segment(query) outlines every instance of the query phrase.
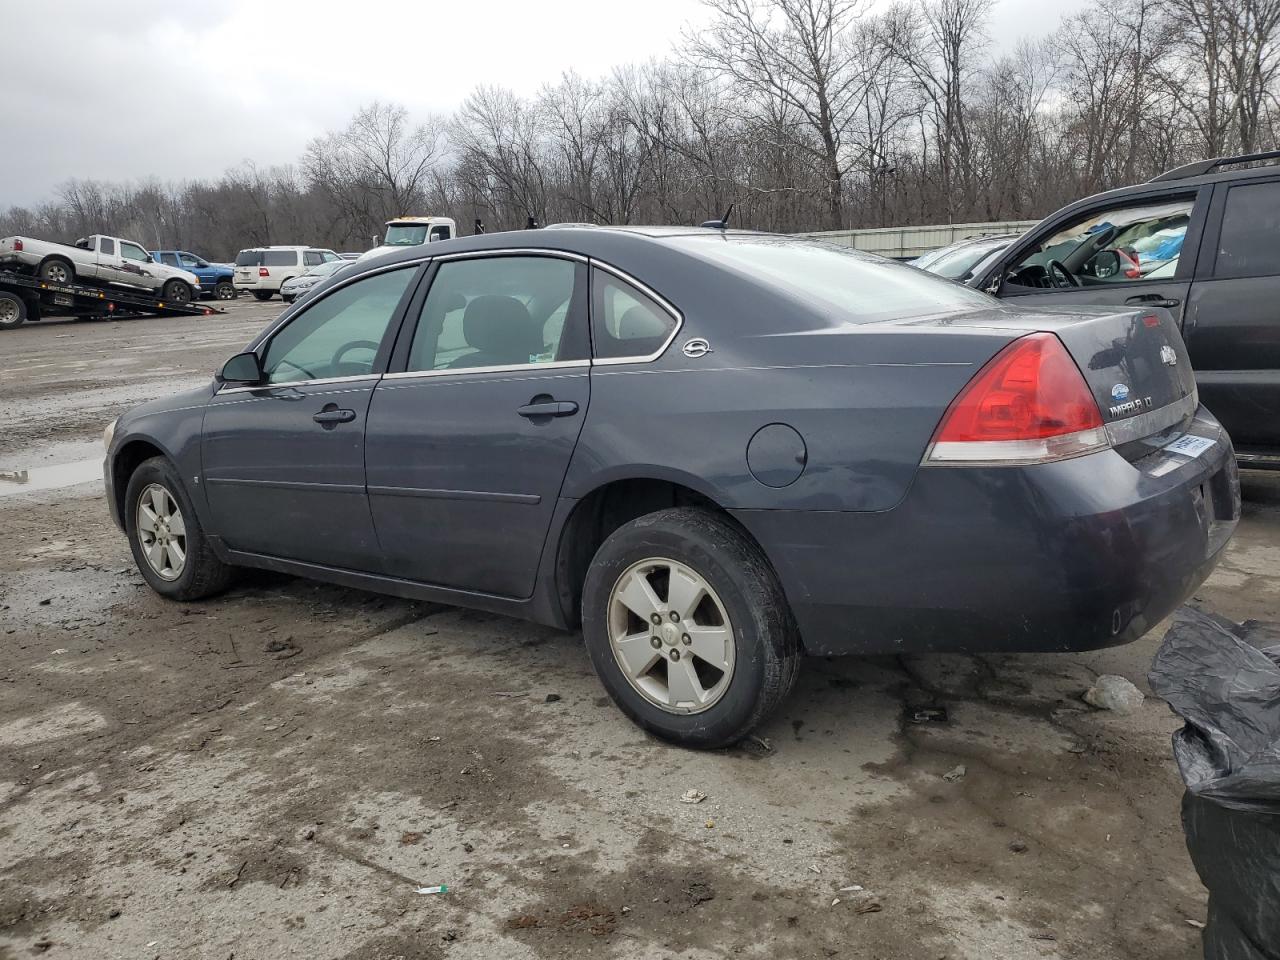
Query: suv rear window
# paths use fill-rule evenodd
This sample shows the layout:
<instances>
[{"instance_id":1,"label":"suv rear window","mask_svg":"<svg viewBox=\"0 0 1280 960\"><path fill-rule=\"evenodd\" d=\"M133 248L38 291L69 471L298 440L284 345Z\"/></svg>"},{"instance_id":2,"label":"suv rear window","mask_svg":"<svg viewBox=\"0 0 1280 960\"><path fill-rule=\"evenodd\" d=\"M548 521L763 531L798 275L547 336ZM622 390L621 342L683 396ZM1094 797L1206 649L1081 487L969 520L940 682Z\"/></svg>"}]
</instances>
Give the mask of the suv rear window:
<instances>
[{"instance_id":1,"label":"suv rear window","mask_svg":"<svg viewBox=\"0 0 1280 960\"><path fill-rule=\"evenodd\" d=\"M298 266L298 252L289 250L268 250L255 249L251 250L243 250L238 254L235 262L237 266L266 266L270 267L291 266Z\"/></svg>"},{"instance_id":2,"label":"suv rear window","mask_svg":"<svg viewBox=\"0 0 1280 960\"><path fill-rule=\"evenodd\" d=\"M687 235L674 239L690 252L756 280L760 280L824 307L835 308L846 322L860 323L971 310L993 306L990 296L908 266L825 242L795 240L773 237L727 236L709 232L705 235Z\"/></svg>"},{"instance_id":3,"label":"suv rear window","mask_svg":"<svg viewBox=\"0 0 1280 960\"><path fill-rule=\"evenodd\" d=\"M1280 180L1260 183L1232 186L1227 195L1214 273L1215 277L1251 277L1280 275L1280 246L1275 242L1280 229Z\"/></svg>"}]
</instances>

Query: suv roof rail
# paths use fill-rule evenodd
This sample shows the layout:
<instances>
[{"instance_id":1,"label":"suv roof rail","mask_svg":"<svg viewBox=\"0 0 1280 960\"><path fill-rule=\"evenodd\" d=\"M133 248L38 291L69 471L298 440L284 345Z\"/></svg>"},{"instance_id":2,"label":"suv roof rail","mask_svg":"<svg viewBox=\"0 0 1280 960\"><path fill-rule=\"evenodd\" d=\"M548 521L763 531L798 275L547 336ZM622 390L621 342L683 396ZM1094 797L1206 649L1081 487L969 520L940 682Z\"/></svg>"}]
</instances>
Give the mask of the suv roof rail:
<instances>
[{"instance_id":1,"label":"suv roof rail","mask_svg":"<svg viewBox=\"0 0 1280 960\"><path fill-rule=\"evenodd\" d=\"M1252 154L1222 157L1189 163L1169 170L1153 178L1150 182L1176 181L1204 175L1209 173L1220 167L1236 164L1280 159L1280 149Z\"/></svg>"}]
</instances>

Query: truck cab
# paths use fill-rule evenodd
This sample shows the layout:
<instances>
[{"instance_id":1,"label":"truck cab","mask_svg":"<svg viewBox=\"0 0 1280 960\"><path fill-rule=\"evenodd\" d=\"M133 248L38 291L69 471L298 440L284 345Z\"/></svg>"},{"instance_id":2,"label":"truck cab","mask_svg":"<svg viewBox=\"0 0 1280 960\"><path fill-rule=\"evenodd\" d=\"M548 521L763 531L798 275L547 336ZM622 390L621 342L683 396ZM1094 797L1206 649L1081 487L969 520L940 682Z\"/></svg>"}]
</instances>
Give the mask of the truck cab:
<instances>
[{"instance_id":1,"label":"truck cab","mask_svg":"<svg viewBox=\"0 0 1280 960\"><path fill-rule=\"evenodd\" d=\"M201 257L190 252L178 250L154 250L149 252L156 262L167 266L180 268L196 275L199 279L203 295L225 300L235 299L237 293L233 283L234 271L232 266L212 263Z\"/></svg>"},{"instance_id":2,"label":"truck cab","mask_svg":"<svg viewBox=\"0 0 1280 960\"><path fill-rule=\"evenodd\" d=\"M449 239L457 235L457 224L452 218L431 216L406 216L388 220L385 225L386 230L382 244L365 253L360 259L372 256L392 250Z\"/></svg>"}]
</instances>

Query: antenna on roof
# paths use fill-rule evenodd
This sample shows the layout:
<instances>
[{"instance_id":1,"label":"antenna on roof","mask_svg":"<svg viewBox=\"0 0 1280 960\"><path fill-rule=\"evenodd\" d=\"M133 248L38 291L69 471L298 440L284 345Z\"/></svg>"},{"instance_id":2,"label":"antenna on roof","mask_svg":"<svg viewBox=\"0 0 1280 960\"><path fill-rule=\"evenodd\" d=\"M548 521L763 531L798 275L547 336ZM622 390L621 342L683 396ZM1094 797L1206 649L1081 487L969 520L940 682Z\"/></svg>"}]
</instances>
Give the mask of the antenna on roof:
<instances>
[{"instance_id":1,"label":"antenna on roof","mask_svg":"<svg viewBox=\"0 0 1280 960\"><path fill-rule=\"evenodd\" d=\"M734 203L731 202L723 215L720 219L704 221L700 226L704 228L724 230L727 229L730 216L734 208Z\"/></svg>"}]
</instances>

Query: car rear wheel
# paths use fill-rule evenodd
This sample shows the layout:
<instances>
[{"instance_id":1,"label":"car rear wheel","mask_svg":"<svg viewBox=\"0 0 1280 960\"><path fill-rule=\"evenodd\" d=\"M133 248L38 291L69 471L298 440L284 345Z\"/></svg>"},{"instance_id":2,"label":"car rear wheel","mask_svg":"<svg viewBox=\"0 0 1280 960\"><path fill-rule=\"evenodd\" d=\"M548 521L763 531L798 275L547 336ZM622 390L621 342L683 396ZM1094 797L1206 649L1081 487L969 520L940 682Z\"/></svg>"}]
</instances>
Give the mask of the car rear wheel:
<instances>
[{"instance_id":1,"label":"car rear wheel","mask_svg":"<svg viewBox=\"0 0 1280 960\"><path fill-rule=\"evenodd\" d=\"M185 281L178 279L174 279L167 282L162 289L162 299L175 303L186 303L191 301L193 294L191 286Z\"/></svg>"},{"instance_id":2,"label":"car rear wheel","mask_svg":"<svg viewBox=\"0 0 1280 960\"><path fill-rule=\"evenodd\" d=\"M584 584L582 614L584 638L598 676L619 708L641 727L662 738L693 748L727 747L743 738L779 705L794 684L800 660L800 640L781 587L761 549L731 521L711 511L697 508L676 508L649 514L619 528L599 547Z\"/></svg>"},{"instance_id":3,"label":"car rear wheel","mask_svg":"<svg viewBox=\"0 0 1280 960\"><path fill-rule=\"evenodd\" d=\"M154 457L142 463L130 477L125 494L125 526L135 562L147 583L158 593L167 598L184 601L200 599L222 591L230 582L234 569L217 558L210 545L173 466L164 457Z\"/></svg>"},{"instance_id":4,"label":"car rear wheel","mask_svg":"<svg viewBox=\"0 0 1280 960\"><path fill-rule=\"evenodd\" d=\"M237 293L233 284L229 281L221 281L215 285L214 292L216 299L223 300L231 300L236 298Z\"/></svg>"},{"instance_id":5,"label":"car rear wheel","mask_svg":"<svg viewBox=\"0 0 1280 960\"><path fill-rule=\"evenodd\" d=\"M253 295L257 300L265 302L271 299L274 294L270 291L253 291Z\"/></svg>"},{"instance_id":6,"label":"car rear wheel","mask_svg":"<svg viewBox=\"0 0 1280 960\"><path fill-rule=\"evenodd\" d=\"M39 277L47 282L60 285L70 284L74 281L75 273L71 263L63 259L53 258L42 263L39 269Z\"/></svg>"},{"instance_id":7,"label":"car rear wheel","mask_svg":"<svg viewBox=\"0 0 1280 960\"><path fill-rule=\"evenodd\" d=\"M19 326L27 319L27 311L26 304L22 298L10 292L0 291L0 329L11 329Z\"/></svg>"}]
</instances>

